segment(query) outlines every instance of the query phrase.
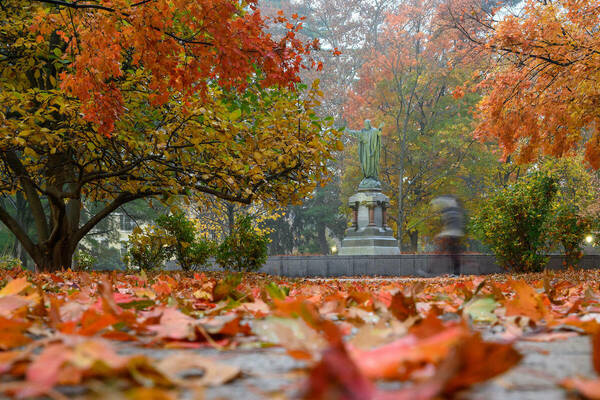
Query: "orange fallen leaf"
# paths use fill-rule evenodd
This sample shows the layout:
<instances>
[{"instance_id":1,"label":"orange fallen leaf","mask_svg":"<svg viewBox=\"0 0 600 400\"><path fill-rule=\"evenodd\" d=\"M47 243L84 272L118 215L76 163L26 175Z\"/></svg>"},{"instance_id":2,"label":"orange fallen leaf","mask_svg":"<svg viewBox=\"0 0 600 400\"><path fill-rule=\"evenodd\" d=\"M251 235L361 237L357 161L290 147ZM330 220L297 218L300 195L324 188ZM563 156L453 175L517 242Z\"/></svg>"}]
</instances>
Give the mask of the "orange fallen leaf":
<instances>
[{"instance_id":1,"label":"orange fallen leaf","mask_svg":"<svg viewBox=\"0 0 600 400\"><path fill-rule=\"evenodd\" d=\"M23 291L31 285L24 276L20 278L17 278L10 281L0 290L0 297L11 295L16 295Z\"/></svg>"}]
</instances>

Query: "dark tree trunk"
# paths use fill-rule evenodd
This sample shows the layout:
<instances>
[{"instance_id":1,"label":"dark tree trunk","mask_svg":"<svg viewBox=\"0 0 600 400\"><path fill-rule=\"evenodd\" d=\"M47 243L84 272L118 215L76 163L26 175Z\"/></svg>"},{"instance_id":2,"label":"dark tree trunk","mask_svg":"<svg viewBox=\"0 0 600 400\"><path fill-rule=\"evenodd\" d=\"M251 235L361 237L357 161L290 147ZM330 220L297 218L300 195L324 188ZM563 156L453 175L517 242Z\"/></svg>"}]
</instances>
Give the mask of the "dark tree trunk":
<instances>
[{"instance_id":1,"label":"dark tree trunk","mask_svg":"<svg viewBox=\"0 0 600 400\"><path fill-rule=\"evenodd\" d=\"M318 226L318 240L321 254L325 255L329 254L329 247L326 236L326 227L325 225L322 225Z\"/></svg>"},{"instance_id":2,"label":"dark tree trunk","mask_svg":"<svg viewBox=\"0 0 600 400\"><path fill-rule=\"evenodd\" d=\"M41 252L42 259L37 264L40 271L45 272L50 272L64 269L71 268L75 247L68 238L60 239L54 246L48 248L44 251Z\"/></svg>"},{"instance_id":3,"label":"dark tree trunk","mask_svg":"<svg viewBox=\"0 0 600 400\"><path fill-rule=\"evenodd\" d=\"M413 230L408 232L409 238L410 238L411 252L413 253L417 253L418 251L418 238L419 234L418 230Z\"/></svg>"}]
</instances>

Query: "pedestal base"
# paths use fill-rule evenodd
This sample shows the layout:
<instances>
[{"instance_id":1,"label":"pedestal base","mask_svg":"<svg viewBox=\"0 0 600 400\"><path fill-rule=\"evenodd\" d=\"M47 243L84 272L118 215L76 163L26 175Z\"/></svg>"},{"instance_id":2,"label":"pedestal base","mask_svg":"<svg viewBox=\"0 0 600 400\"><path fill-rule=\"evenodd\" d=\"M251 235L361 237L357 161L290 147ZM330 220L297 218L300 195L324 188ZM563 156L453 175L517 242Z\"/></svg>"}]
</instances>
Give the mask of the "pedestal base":
<instances>
[{"instance_id":1,"label":"pedestal base","mask_svg":"<svg viewBox=\"0 0 600 400\"><path fill-rule=\"evenodd\" d=\"M398 246L398 241L394 238L392 229L386 226L386 209L389 205L389 198L378 191L361 191L350 197L349 202L354 211L353 226L346 230L338 255L397 255L401 253Z\"/></svg>"},{"instance_id":2,"label":"pedestal base","mask_svg":"<svg viewBox=\"0 0 600 400\"><path fill-rule=\"evenodd\" d=\"M348 228L345 233L341 248L338 254L341 255L399 255L400 251L398 246L398 242L393 235L393 231L389 228L367 227L362 229L357 230L353 228Z\"/></svg>"}]
</instances>

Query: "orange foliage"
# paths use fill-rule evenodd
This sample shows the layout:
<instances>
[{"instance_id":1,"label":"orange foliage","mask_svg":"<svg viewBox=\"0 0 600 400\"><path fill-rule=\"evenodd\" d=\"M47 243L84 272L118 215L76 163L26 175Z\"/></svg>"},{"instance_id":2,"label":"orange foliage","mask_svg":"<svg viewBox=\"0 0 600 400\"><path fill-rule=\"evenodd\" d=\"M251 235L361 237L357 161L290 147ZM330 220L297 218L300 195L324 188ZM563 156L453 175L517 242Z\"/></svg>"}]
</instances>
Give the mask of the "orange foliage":
<instances>
[{"instance_id":1,"label":"orange foliage","mask_svg":"<svg viewBox=\"0 0 600 400\"><path fill-rule=\"evenodd\" d=\"M299 81L298 73L303 64L303 56L319 45L316 41L305 43L294 37L302 25L296 21L289 22L282 14L271 22L285 26L285 33L278 43L266 31L267 21L256 8L256 0L241 3L230 0L205 0L147 1L111 0L102 2L102 6L65 2L59 7L46 7L39 10L32 29L46 36L56 33L65 42L63 59L72 61L72 69L61 76L61 87L83 101L82 110L87 120L98 124L101 132L109 134L113 131L115 119L125 112L121 89L118 84L126 69L142 66L150 75L149 85L153 105L165 105L171 92L180 92L185 95L196 93L207 94L208 81L217 81L220 87L245 89L250 76L258 69L265 75L264 86L280 85L287 87Z\"/></svg>"},{"instance_id":2,"label":"orange foliage","mask_svg":"<svg viewBox=\"0 0 600 400\"><path fill-rule=\"evenodd\" d=\"M563 157L584 146L585 158L594 169L600 168L600 115L598 111L600 103L600 35L597 27L600 16L600 0L564 0L545 2L527 0L515 16L503 10L492 10L487 15L475 6L459 2L453 2L454 12L449 12L451 23L470 39L477 50L489 52L495 61L488 69L481 71L484 80L478 85L486 94L478 106L477 113L480 121L476 133L478 137L496 139L504 150L504 156L517 152L521 161L533 161L540 153ZM492 22L495 15L498 22Z\"/></svg>"}]
</instances>

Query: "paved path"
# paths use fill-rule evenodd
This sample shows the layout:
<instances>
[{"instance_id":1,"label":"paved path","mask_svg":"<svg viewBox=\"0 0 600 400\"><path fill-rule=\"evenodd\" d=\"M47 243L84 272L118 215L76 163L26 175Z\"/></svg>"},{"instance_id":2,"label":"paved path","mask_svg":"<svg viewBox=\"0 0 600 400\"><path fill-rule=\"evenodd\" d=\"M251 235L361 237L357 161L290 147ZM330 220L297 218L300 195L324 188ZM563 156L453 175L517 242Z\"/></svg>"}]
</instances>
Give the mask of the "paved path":
<instances>
[{"instance_id":1,"label":"paved path","mask_svg":"<svg viewBox=\"0 0 600 400\"><path fill-rule=\"evenodd\" d=\"M503 400L507 399L522 400L536 399L551 400L568 399L566 392L555 384L562 379L573 375L594 376L591 361L589 337L581 336L553 342L519 342L516 346L525 356L520 365L492 381L475 387L458 395L457 399L490 400ZM242 376L229 384L207 389L205 395L207 400L228 399L245 399L243 400L297 398L305 376L302 370L304 363L291 358L281 348L238 350L222 352L213 349L193 350L205 356L215 358L221 362L241 367ZM168 354L171 350L140 349L129 347L124 347L120 350L124 353L141 352L151 356L161 358ZM396 388L397 384L383 383L381 387Z\"/></svg>"}]
</instances>

